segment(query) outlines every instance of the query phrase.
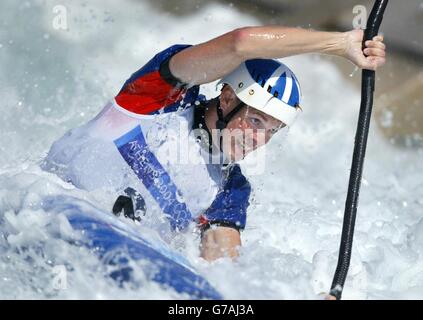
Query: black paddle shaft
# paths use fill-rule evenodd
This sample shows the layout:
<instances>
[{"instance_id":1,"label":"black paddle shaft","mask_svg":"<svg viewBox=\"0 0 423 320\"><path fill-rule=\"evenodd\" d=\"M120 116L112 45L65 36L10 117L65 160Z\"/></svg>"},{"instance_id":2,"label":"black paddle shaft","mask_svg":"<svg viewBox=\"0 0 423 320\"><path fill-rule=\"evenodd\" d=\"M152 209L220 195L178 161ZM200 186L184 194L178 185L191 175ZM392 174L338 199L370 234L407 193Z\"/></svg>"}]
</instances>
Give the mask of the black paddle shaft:
<instances>
[{"instance_id":1,"label":"black paddle shaft","mask_svg":"<svg viewBox=\"0 0 423 320\"><path fill-rule=\"evenodd\" d=\"M360 187L369 129L373 103L373 95L375 84L375 72L371 70L363 70L362 73L361 103L356 135L351 169L347 196L345 208L343 225L338 262L331 288L330 294L338 299L341 299L343 289L350 263L353 239ZM368 19L363 40L363 49L365 41L370 40L377 35L388 0L376 0Z\"/></svg>"}]
</instances>

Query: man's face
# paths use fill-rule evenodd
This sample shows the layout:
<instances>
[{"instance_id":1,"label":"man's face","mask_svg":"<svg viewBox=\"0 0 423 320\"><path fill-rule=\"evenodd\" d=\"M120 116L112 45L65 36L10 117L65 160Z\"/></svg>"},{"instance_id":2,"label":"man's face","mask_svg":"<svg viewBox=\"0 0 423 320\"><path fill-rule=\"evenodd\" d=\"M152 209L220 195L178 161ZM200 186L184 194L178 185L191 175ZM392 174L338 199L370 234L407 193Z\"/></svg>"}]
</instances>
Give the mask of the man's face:
<instances>
[{"instance_id":1,"label":"man's face","mask_svg":"<svg viewBox=\"0 0 423 320\"><path fill-rule=\"evenodd\" d=\"M228 124L226 129L223 133L223 142L222 146L224 154L233 161L241 160L248 154L263 145L266 144L277 131L285 126L285 124L278 120L252 107L246 106L237 113Z\"/></svg>"}]
</instances>

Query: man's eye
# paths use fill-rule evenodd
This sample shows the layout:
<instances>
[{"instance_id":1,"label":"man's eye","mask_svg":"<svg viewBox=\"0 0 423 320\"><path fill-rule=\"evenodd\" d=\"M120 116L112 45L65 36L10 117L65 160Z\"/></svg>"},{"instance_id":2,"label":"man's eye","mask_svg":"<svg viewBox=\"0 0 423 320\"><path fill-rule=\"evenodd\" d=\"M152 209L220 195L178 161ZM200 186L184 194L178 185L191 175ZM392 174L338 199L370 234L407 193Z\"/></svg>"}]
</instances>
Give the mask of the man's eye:
<instances>
[{"instance_id":1,"label":"man's eye","mask_svg":"<svg viewBox=\"0 0 423 320\"><path fill-rule=\"evenodd\" d=\"M254 125L258 125L262 122L258 119L254 118L250 118L251 123Z\"/></svg>"}]
</instances>

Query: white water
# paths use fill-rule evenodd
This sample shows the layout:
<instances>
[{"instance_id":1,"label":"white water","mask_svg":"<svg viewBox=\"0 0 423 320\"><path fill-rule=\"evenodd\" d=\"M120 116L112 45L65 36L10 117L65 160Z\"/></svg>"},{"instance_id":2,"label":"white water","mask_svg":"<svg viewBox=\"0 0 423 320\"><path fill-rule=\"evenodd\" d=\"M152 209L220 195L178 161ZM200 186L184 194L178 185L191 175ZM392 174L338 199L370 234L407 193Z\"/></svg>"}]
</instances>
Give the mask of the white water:
<instances>
[{"instance_id":1,"label":"white water","mask_svg":"<svg viewBox=\"0 0 423 320\"><path fill-rule=\"evenodd\" d=\"M140 1L73 1L67 4L69 31L54 30L52 26L54 1L36 1L20 2L3 0L0 6L0 129L0 298L173 298L179 296L170 290L163 290L150 281L140 288L120 288L104 276L104 268L94 255L54 237L56 223L63 218L60 214L53 216L36 208L43 195L64 193L84 199L107 209L109 200L99 192L91 194L74 188L53 175L40 171L38 164L54 141L68 130L91 119L118 90L127 77L158 51L174 43L198 43L240 26L259 24L253 17L240 14L229 5L209 5L196 10L195 14L177 18L161 12ZM243 246L240 259L235 263L225 259L209 264L198 258L198 239L190 233L179 247L199 271L228 299L316 299L318 293L329 289L336 264L355 128L360 96L357 88L351 88L333 65L315 56L303 56L283 60L295 71L302 84L304 113L283 144L275 138L266 149L267 158L265 175L250 177L255 191L252 205L249 210L247 227L243 234ZM344 292L344 299L394 299L423 298L423 206L422 152L417 150L396 149L386 142L373 124L369 139L351 267ZM68 285L66 290L53 289L54 266L63 264L68 269ZM213 92L211 85L205 91Z\"/></svg>"}]
</instances>

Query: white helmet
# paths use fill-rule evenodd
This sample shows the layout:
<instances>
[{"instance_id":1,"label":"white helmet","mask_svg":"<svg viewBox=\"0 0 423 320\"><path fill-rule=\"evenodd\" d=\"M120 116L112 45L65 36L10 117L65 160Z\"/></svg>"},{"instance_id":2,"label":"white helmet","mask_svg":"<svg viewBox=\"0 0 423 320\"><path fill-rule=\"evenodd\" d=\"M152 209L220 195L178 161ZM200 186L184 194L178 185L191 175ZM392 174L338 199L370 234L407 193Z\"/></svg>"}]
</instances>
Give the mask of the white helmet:
<instances>
[{"instance_id":1,"label":"white helmet","mask_svg":"<svg viewBox=\"0 0 423 320\"><path fill-rule=\"evenodd\" d=\"M293 72L284 64L272 59L253 59L244 62L232 72L218 82L221 84L229 84L240 100L247 105L263 112L283 122L288 126L292 125L301 110L300 105L301 92L299 83Z\"/></svg>"}]
</instances>

